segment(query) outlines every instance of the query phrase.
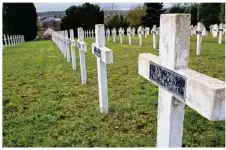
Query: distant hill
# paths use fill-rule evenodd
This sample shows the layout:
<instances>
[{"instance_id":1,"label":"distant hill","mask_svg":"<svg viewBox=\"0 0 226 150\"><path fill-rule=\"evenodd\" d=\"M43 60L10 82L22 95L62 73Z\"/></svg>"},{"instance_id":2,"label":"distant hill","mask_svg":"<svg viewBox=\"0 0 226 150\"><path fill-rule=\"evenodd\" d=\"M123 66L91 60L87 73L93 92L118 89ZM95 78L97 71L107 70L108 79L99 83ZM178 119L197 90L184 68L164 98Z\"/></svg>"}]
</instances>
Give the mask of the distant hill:
<instances>
[{"instance_id":1,"label":"distant hill","mask_svg":"<svg viewBox=\"0 0 226 150\"><path fill-rule=\"evenodd\" d=\"M38 16L41 17L55 16L60 17L58 18L62 18L65 14L65 11L48 11L44 12L37 12Z\"/></svg>"}]
</instances>

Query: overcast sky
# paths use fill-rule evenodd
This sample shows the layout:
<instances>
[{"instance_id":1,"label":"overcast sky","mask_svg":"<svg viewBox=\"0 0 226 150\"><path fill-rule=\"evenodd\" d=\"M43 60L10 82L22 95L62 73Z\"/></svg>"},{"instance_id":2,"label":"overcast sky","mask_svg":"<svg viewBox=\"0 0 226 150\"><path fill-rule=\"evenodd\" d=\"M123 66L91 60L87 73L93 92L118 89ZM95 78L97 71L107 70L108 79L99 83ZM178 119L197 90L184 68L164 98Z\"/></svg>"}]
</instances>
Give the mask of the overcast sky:
<instances>
[{"instance_id":1,"label":"overcast sky","mask_svg":"<svg viewBox=\"0 0 226 150\"><path fill-rule=\"evenodd\" d=\"M38 12L49 11L64 11L68 8L73 5L79 5L82 3L34 3L36 8L37 13ZM118 6L119 11L120 10L129 10L132 6L136 6L140 4L144 4L142 3L113 3L117 6ZM106 4L107 3L95 3L97 4L102 8L107 6L108 4L108 7L110 3ZM164 7L168 7L172 4L168 3L164 3Z\"/></svg>"}]
</instances>

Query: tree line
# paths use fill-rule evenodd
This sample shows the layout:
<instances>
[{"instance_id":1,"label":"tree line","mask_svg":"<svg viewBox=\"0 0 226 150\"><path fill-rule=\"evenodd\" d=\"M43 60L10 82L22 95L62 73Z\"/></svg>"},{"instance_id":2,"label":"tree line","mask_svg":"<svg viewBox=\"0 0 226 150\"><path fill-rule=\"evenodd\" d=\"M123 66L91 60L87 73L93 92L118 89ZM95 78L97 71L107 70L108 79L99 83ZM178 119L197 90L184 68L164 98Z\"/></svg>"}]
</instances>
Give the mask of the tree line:
<instances>
[{"instance_id":1,"label":"tree line","mask_svg":"<svg viewBox=\"0 0 226 150\"><path fill-rule=\"evenodd\" d=\"M74 29L74 35L77 36L77 27L82 27L86 30L94 30L95 24L105 24L106 28L115 28L124 27L122 28L133 27L144 26L151 27L155 25L159 26L160 20L160 15L166 13L191 13L191 24L196 25L200 20L209 30L209 25L214 24L225 23L225 3L177 3L173 4L170 8L164 9L164 3L145 3L136 7L132 7L125 15L123 15L116 13L112 13L112 9L110 14L105 14L103 10L96 4L84 3L83 5L77 6L73 5L67 9L65 15L62 19L61 30ZM3 3L3 34L21 34L25 36L25 41L34 40L37 34L37 16L36 9L33 3Z\"/></svg>"}]
</instances>

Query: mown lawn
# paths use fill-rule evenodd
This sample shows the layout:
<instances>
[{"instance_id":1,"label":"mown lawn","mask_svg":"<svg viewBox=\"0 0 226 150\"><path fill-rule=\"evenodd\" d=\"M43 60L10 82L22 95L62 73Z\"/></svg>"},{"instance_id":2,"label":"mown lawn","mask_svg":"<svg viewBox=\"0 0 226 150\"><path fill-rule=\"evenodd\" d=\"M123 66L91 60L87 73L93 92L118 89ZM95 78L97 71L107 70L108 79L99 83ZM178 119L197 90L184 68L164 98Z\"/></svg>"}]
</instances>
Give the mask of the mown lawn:
<instances>
[{"instance_id":1,"label":"mown lawn","mask_svg":"<svg viewBox=\"0 0 226 150\"><path fill-rule=\"evenodd\" d=\"M156 147L157 125L157 110L158 88L140 76L138 74L138 54L150 52L158 55L158 50L153 50L151 36L143 40L144 44L141 48L138 45L137 35L132 41L132 45L128 45L127 37L123 40L125 44L121 45L118 38L115 44L112 40L105 45L113 50L114 56L114 63L108 66L108 85L110 113L106 115L99 113L98 85L97 76L96 58L91 52L91 43L95 41L90 39L86 40L88 51L86 55L87 79L87 85L81 85L78 51L76 50L77 71L73 71L71 64L66 61L63 56L52 41L36 41L24 43L3 50L3 146L6 147ZM225 147L225 122L221 121L215 122L209 121L188 107L186 107L185 119L184 123L183 146L190 147ZM203 37L201 56L196 56L196 36L191 37L191 46L189 62L189 67L195 70L224 81L225 79L225 69L224 62L225 58L224 43L220 45L217 42L218 39L211 36Z\"/></svg>"}]
</instances>

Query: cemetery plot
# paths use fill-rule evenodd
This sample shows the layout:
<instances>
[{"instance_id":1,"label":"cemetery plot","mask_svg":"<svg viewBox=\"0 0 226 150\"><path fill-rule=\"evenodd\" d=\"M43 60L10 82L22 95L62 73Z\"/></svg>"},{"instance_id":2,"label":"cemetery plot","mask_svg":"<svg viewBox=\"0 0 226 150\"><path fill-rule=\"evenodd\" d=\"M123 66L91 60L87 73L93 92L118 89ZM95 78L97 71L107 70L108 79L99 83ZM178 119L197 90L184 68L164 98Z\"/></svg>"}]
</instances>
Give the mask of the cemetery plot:
<instances>
[{"instance_id":1,"label":"cemetery plot","mask_svg":"<svg viewBox=\"0 0 226 150\"><path fill-rule=\"evenodd\" d=\"M109 42L106 40L106 46L114 52L114 63L107 66L108 89L109 105L109 114L107 115L100 113L99 104L97 62L97 57L91 53L91 46L95 39L86 39L87 48L86 59L87 83L85 86L81 84L81 79L79 58L76 57L77 71L73 71L71 66L56 45L51 41L45 41L29 42L16 45L3 50L3 147L11 146L24 147L22 146L68 147L156 147L157 127L158 88L145 79L138 75L138 55L141 53L151 53L158 56L158 47L154 50L152 41L152 33L142 40L142 46L139 46L139 40L137 35L131 36L132 42L129 46L127 34L124 37L124 43L120 45L120 40L117 33L115 44L111 36ZM215 122L209 121L194 110L189 107L185 107L183 134L182 146L191 147L225 147L225 125L224 121L219 121ZM225 80L224 50L225 38L222 38L222 44L218 44L218 38L213 38L211 33L202 38L202 46L201 55L196 56L197 38L195 33L191 38L188 68L223 81ZM76 56L80 55L77 47L76 47Z\"/></svg>"}]
</instances>

